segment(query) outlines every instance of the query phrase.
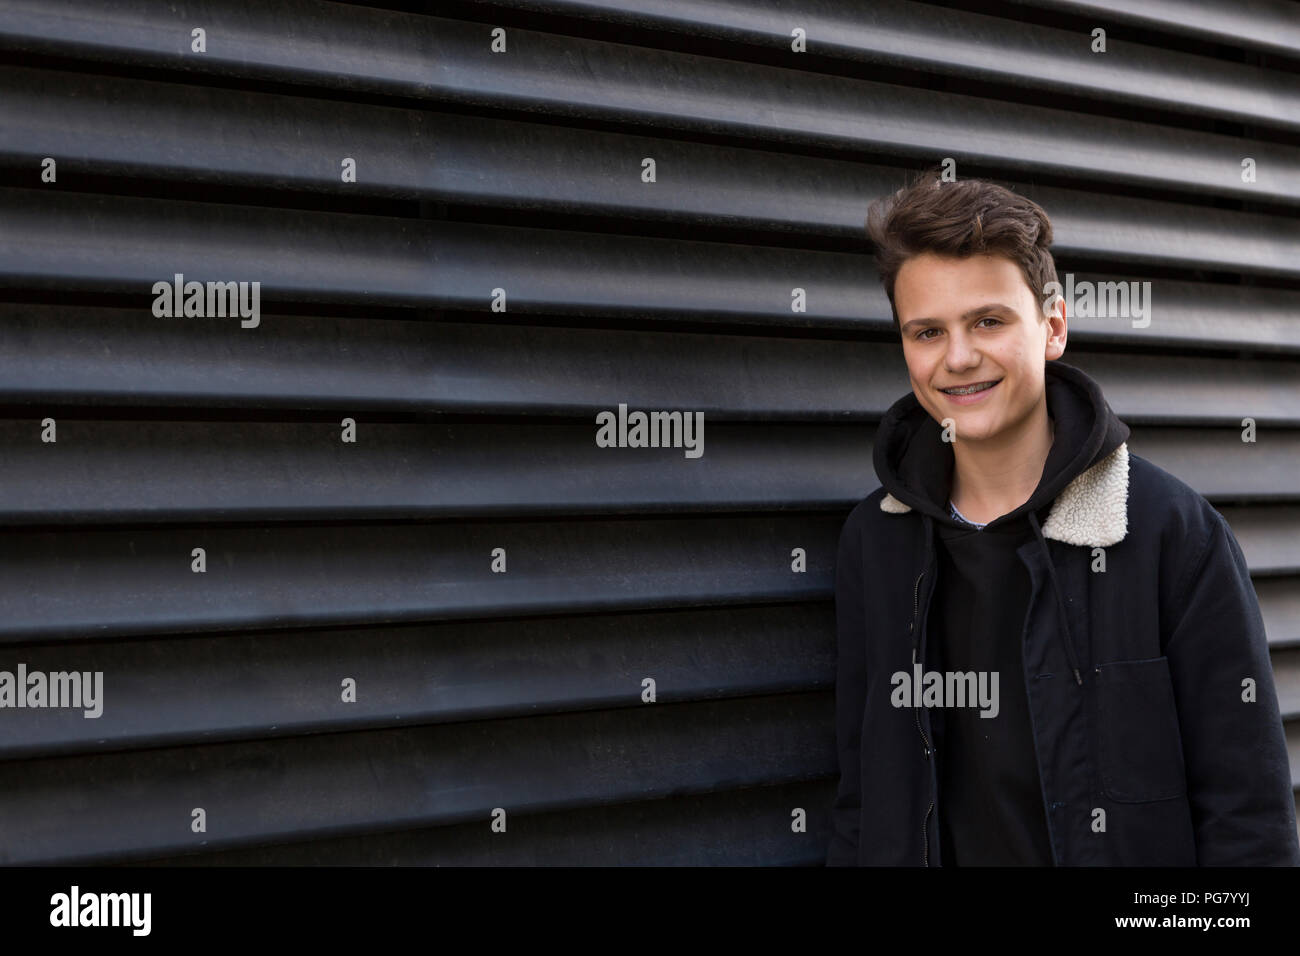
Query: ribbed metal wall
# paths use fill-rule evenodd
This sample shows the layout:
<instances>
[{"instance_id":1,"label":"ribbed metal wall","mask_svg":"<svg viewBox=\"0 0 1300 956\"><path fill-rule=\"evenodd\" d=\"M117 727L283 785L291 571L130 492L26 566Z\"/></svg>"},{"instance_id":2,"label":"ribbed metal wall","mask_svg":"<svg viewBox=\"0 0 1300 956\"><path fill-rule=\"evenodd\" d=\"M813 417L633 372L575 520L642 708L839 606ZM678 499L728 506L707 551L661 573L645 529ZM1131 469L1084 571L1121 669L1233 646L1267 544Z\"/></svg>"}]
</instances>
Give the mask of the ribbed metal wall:
<instances>
[{"instance_id":1,"label":"ribbed metal wall","mask_svg":"<svg viewBox=\"0 0 1300 956\"><path fill-rule=\"evenodd\" d=\"M1267 626L1295 772L1300 761L1300 4L1085 2L977 3L546 0L377 8L314 1L2 0L0 13L0 669L103 671L103 717L56 709L0 711L0 862L820 864L835 786L833 558L841 520L877 484L870 456L875 421L909 384L861 226L867 203L916 168L953 156L960 175L995 178L1043 202L1056 223L1058 268L1081 279L1153 281L1152 323L1072 318L1068 360L1092 374L1133 432L1131 448L1194 485L1227 516L1249 561ZM705 451L596 448L595 414L619 407L704 411ZM152 285L173 278L260 282L262 319L154 317ZM1242 418L1256 419L1260 441L1242 451ZM1092 28L1107 29L1107 53L1090 52ZM507 574L490 571L492 549L507 549ZM792 312L791 289L807 290L807 311ZM356 420L356 443L340 441L342 419ZM508 811L506 834L489 827L496 807ZM191 571L192 549L206 549L206 573ZM1256 160L1257 181L1242 182L1242 158Z\"/></svg>"}]
</instances>

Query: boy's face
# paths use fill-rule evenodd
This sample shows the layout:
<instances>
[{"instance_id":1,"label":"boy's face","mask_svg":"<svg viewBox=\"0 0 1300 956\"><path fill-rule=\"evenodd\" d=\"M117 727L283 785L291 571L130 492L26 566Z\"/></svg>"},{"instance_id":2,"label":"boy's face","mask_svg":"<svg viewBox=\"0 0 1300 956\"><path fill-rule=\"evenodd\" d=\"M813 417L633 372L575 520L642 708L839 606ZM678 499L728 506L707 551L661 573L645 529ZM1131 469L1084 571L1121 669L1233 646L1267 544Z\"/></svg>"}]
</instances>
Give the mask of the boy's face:
<instances>
[{"instance_id":1,"label":"boy's face","mask_svg":"<svg viewBox=\"0 0 1300 956\"><path fill-rule=\"evenodd\" d=\"M1043 318L1040 296L1029 287L1019 267L1012 260L987 254L958 259L925 253L905 261L895 279L895 301L911 385L918 400L935 420L954 419L958 440L979 441L995 437L1026 423L1040 402L1045 404L1044 361L1059 358L1065 351L1066 321L1063 300L1057 300L1051 320ZM968 396L947 395L942 389L996 381L996 386Z\"/></svg>"}]
</instances>

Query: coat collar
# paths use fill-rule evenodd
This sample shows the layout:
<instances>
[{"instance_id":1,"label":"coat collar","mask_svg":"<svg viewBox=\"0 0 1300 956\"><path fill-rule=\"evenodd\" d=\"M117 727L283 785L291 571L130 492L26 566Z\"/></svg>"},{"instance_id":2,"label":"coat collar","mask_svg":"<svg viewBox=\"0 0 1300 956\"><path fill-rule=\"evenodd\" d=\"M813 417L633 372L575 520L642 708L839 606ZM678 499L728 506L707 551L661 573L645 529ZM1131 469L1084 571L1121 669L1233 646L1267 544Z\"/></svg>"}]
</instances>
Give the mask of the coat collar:
<instances>
[{"instance_id":1,"label":"coat collar","mask_svg":"<svg viewBox=\"0 0 1300 956\"><path fill-rule=\"evenodd\" d=\"M1129 457L1127 443L1123 442L1110 454L1081 473L1058 495L1042 528L1043 536L1069 544L1096 547L1107 547L1123 540L1127 533L1127 507L1129 476ZM898 515L911 511L911 507L887 492L880 503L880 510Z\"/></svg>"}]
</instances>

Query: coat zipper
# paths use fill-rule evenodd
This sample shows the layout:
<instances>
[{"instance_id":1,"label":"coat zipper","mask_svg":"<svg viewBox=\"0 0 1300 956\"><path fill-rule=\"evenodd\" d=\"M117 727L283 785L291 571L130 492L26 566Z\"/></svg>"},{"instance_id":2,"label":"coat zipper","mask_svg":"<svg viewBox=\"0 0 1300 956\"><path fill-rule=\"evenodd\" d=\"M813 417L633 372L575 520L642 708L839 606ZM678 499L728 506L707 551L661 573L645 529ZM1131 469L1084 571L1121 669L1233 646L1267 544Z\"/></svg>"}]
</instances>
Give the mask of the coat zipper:
<instances>
[{"instance_id":1,"label":"coat zipper","mask_svg":"<svg viewBox=\"0 0 1300 956\"><path fill-rule=\"evenodd\" d=\"M923 863L928 868L928 840L926 837L926 825L929 816L933 808L933 800L927 808L926 814L923 820L922 834L923 836Z\"/></svg>"},{"instance_id":2,"label":"coat zipper","mask_svg":"<svg viewBox=\"0 0 1300 956\"><path fill-rule=\"evenodd\" d=\"M923 851L923 864L928 867L928 837L927 833L928 821L934 806L932 798L923 818L922 829ZM914 714L918 731L924 743L924 751L927 762L931 759L933 748L921 724L919 708L914 706ZM919 589L920 583L925 573L924 568L916 580L914 587L914 613L910 631L915 635L916 623L919 613ZM913 664L918 662L919 635L914 639Z\"/></svg>"}]
</instances>

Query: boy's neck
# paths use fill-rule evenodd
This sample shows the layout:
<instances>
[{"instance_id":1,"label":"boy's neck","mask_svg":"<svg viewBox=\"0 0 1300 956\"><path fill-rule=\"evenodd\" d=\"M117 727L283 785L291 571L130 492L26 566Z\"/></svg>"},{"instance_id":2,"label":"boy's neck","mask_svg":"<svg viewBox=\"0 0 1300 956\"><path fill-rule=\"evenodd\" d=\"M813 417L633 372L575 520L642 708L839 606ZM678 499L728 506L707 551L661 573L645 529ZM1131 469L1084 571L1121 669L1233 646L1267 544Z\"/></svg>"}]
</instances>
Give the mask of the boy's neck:
<instances>
[{"instance_id":1,"label":"boy's neck","mask_svg":"<svg viewBox=\"0 0 1300 956\"><path fill-rule=\"evenodd\" d=\"M1040 482L1054 437L1054 422L1048 415L1045 400L1022 422L989 439L976 442L955 441L953 445L955 463L950 498L958 510L971 522L985 524L1013 511L1028 501Z\"/></svg>"}]
</instances>

